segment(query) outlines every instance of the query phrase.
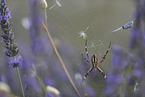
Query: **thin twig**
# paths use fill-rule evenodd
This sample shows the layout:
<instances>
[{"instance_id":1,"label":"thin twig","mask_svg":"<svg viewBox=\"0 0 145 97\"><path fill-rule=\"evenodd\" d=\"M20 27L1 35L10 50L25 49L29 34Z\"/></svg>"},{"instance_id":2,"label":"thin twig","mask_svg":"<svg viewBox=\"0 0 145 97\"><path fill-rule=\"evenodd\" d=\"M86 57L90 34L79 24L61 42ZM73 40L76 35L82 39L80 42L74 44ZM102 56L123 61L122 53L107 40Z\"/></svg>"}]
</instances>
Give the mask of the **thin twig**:
<instances>
[{"instance_id":1,"label":"thin twig","mask_svg":"<svg viewBox=\"0 0 145 97\"><path fill-rule=\"evenodd\" d=\"M41 19L40 19L43 26L47 33L52 45L55 52L60 62L62 67L63 67L64 71L66 74L70 82L75 90L79 96L80 97L81 97L81 96L73 81L70 76L66 67L64 64L64 63L59 53L58 52L58 51L55 45L49 32L47 28L47 26L45 26L45 25Z\"/></svg>"},{"instance_id":2,"label":"thin twig","mask_svg":"<svg viewBox=\"0 0 145 97\"><path fill-rule=\"evenodd\" d=\"M45 11L45 22L46 20L45 24L47 28L47 19L46 8L44 9Z\"/></svg>"}]
</instances>

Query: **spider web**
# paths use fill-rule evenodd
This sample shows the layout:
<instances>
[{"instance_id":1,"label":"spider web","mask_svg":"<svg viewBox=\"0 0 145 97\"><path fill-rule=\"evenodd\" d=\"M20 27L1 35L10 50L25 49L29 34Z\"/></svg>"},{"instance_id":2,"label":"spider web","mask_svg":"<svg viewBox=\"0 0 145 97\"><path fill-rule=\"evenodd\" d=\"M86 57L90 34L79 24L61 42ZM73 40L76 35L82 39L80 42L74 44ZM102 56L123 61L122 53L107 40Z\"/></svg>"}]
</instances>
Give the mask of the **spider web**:
<instances>
[{"instance_id":1,"label":"spider web","mask_svg":"<svg viewBox=\"0 0 145 97\"><path fill-rule=\"evenodd\" d=\"M93 71L84 83L80 83L82 78L90 67L90 65L84 62L83 58L82 58L81 54L85 54L84 47L85 49L85 39L89 40L87 45L90 58L93 54L96 54L100 60L103 56L108 48L110 42L112 43L111 47L114 45L118 45L122 47L123 49L127 51L128 47L127 48L129 37L129 33L130 29L124 30L120 30L114 33L111 32L115 30L122 26L126 23L132 20L132 16L131 16L134 10L133 1L131 0L126 0L128 1L122 0L88 0L47 0L48 6L47 11L48 17L47 15L48 21L48 30L55 39L56 37L60 40L62 40L66 41L75 48L76 52L71 60L73 66L69 66L70 62L69 61L67 67L75 82L81 93L81 89L85 91L86 93L85 89L88 89L88 85L91 92L89 95L91 97L94 97L90 95L94 93L93 91L95 91L97 96L98 95L102 95L99 97L103 97L102 94L103 89L105 88L104 84L106 80L104 80L98 71ZM106 74L107 75L110 70L111 66L112 56L112 50L111 48L103 63L99 65L100 67ZM133 88L134 91L138 91L141 85L145 85L144 83L142 83L136 82L136 83ZM10 0L9 1L10 9L19 9L17 8L22 5L17 4L16 8L12 5L15 3L11 4ZM16 10L15 14L13 10L13 17L17 16L17 12ZM66 59L64 57L64 62L67 63ZM82 69L79 72L78 68ZM24 34L22 30L21 35ZM93 90L90 89L91 88L93 88ZM63 57L63 54L61 54L62 56ZM23 6L25 6L24 3ZM20 8L23 9L23 7ZM25 2L24 0L23 3ZM21 27L16 27L19 28Z\"/></svg>"},{"instance_id":2,"label":"spider web","mask_svg":"<svg viewBox=\"0 0 145 97\"><path fill-rule=\"evenodd\" d=\"M88 41L87 47L88 47L89 56L91 57L91 55L96 54L100 60L102 58L108 48L110 42L114 45L119 45L126 50L127 50L128 46L127 48L129 37L129 30L131 29L124 30L120 30L115 33L111 32L115 30L122 26L133 18L131 16L134 10L133 3L131 0L126 1L122 1L116 0L117 1L97 0L68 0L49 0L46 2L50 2L48 4L49 9L47 10L48 16L49 25L48 28L52 35L55 34L56 37L67 40L70 44L74 45L75 48L78 49L78 53L76 54L72 60L76 62L78 66L83 65L81 61L82 56L81 55L81 54L85 54L84 50L85 44L85 39L89 40ZM111 49L105 60L100 67L102 67L104 71L109 71L109 69L111 62L112 51ZM122 4L124 5L124 9L122 8ZM89 65L88 68L89 70Z\"/></svg>"},{"instance_id":3,"label":"spider web","mask_svg":"<svg viewBox=\"0 0 145 97\"><path fill-rule=\"evenodd\" d=\"M87 36L88 43L92 43L92 45L88 45L89 48L93 48L92 47L96 48L95 43L98 47L99 45L98 43L105 45L104 50L103 48L104 52L106 47L107 50L107 43L108 45L110 41L114 44L121 45L125 47L126 44L123 43L127 43L129 37L128 30L119 31L115 33L112 33L112 31L118 28L124 24L132 19L130 16L131 15L133 10L131 8L126 10L124 13L129 13L125 15L127 16L123 16L122 20L120 20L120 13L121 9L115 10L111 9L112 7L109 6L113 6L113 8L117 8L117 6L114 2L110 3L107 3L110 1L100 0L94 0L90 1L84 0L72 0L74 1L68 0L69 1L61 0L49 0L48 7L50 8L47 10L48 14L48 20L50 25L49 27L49 31L55 33L57 33L57 37L64 38L68 40L79 49L81 49L84 47L84 43L85 41L83 37L80 37L80 32L84 32ZM116 1L117 5L118 4L118 1ZM104 42L99 42L102 41Z\"/></svg>"},{"instance_id":4,"label":"spider web","mask_svg":"<svg viewBox=\"0 0 145 97\"><path fill-rule=\"evenodd\" d=\"M130 5L130 8L126 9L124 13L119 13L123 11L122 7L120 3L125 5L123 6L128 6L127 3L131 3L133 2L129 1L126 3L118 1L110 2L111 1L99 0L93 0L89 1L85 0L66 0L68 1L62 0L48 0L48 7L49 9L47 10L48 16L48 20L50 25L48 27L50 32L55 33L55 37L60 37L61 39L65 39L75 46L80 52L84 51L84 49L85 37L88 41L88 47L89 53L98 55L100 59L104 54L107 49L110 41L111 43L112 41L112 45L119 45L126 49L128 44L129 34L129 30L122 30L115 33L112 33L112 31L118 28L126 23L132 19L131 15L133 11L133 7L134 6ZM82 35L81 37L81 33L87 34L86 35L86 37ZM127 16L121 16L121 14L125 14Z\"/></svg>"}]
</instances>

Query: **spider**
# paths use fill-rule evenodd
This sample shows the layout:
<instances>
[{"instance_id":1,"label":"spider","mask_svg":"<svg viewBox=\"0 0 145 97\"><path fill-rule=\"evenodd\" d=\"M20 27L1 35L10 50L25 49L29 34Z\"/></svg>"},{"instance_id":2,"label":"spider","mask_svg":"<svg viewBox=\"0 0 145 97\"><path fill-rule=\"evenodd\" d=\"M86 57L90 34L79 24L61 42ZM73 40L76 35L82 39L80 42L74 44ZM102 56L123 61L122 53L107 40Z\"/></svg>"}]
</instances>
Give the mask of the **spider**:
<instances>
[{"instance_id":1,"label":"spider","mask_svg":"<svg viewBox=\"0 0 145 97\"><path fill-rule=\"evenodd\" d=\"M85 43L85 53L86 53L86 57L82 54L83 57L92 67L87 72L83 78L82 81L85 80L90 73L94 69L95 70L98 69L98 71L103 75L104 78L106 78L106 74L104 73L98 65L101 64L105 60L106 56L108 53L111 46L111 42L109 43L109 46L107 50L106 53L99 62L98 57L96 56L96 54L93 55L93 56L91 56L91 58L89 57L89 55L88 55L88 50L87 50L87 38ZM86 58L87 57L87 58Z\"/></svg>"}]
</instances>

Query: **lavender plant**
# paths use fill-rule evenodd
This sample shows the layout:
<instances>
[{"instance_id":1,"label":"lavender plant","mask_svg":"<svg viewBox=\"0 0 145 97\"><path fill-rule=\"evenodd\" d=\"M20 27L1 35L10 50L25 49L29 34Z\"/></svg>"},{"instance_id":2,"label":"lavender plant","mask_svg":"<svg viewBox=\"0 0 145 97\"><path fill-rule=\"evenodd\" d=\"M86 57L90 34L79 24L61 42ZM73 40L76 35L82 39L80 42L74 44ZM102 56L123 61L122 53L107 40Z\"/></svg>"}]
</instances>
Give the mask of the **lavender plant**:
<instances>
[{"instance_id":1,"label":"lavender plant","mask_svg":"<svg viewBox=\"0 0 145 97\"><path fill-rule=\"evenodd\" d=\"M117 96L124 97L144 97L145 86L144 84L145 78L143 77L144 75L145 70L144 67L145 62L144 60L145 56L144 49L145 49L144 42L144 36L145 16L145 0L136 0L136 4L135 21L134 26L130 33L131 37L129 38L131 38L129 42L129 50L131 51L126 53L126 55L124 52L121 48L115 47L113 50L113 59L112 57L113 68L115 68L111 73L109 77L110 80L107 81L108 84L107 85L106 92L108 97L119 97ZM119 71L120 73L120 74L118 73ZM124 53L125 55L124 57ZM113 73L114 71L114 75Z\"/></svg>"},{"instance_id":2,"label":"lavender plant","mask_svg":"<svg viewBox=\"0 0 145 97\"><path fill-rule=\"evenodd\" d=\"M119 46L113 46L112 50L113 49L112 65L112 67L111 71L108 75L108 78L106 84L105 94L107 94L106 97L116 97L120 96L123 97L122 95L124 94L121 92L122 90L123 85L126 79L125 80L126 73L125 71L128 64L129 58L128 53L124 52L124 50ZM119 91L120 89L121 91Z\"/></svg>"},{"instance_id":3,"label":"lavender plant","mask_svg":"<svg viewBox=\"0 0 145 97\"><path fill-rule=\"evenodd\" d=\"M17 67L19 67L20 62L21 64L22 58L21 56L18 56L16 59L16 55L17 56L19 52L19 48L18 47L16 42L15 44L14 32L12 32L12 23L9 22L9 20L11 17L9 8L6 6L5 0L1 0L0 9L0 21L2 32L1 39L2 37L2 42L6 43L5 44L5 49L4 51L6 56L11 57L15 58L13 59L15 60L10 62L10 66Z\"/></svg>"},{"instance_id":4,"label":"lavender plant","mask_svg":"<svg viewBox=\"0 0 145 97\"><path fill-rule=\"evenodd\" d=\"M134 61L132 66L133 70L132 71L132 75L130 76L129 83L128 83L130 87L132 87L130 88L135 90L133 92L129 89L127 92L129 93L130 92L132 97L143 97L144 95L145 86L144 84L145 78L143 77L145 72L145 65L144 67L145 62L144 57L145 59L145 53L144 51L145 47L144 43L145 44L144 40L145 32L144 30L145 28L145 0L136 0L136 4L135 19L136 17L135 25L130 34L131 36L131 40L129 42L129 47L132 52L134 55L135 56ZM135 89L136 84L137 85L139 86L138 89ZM135 86L133 87L130 86ZM126 96L128 96L127 94Z\"/></svg>"},{"instance_id":5,"label":"lavender plant","mask_svg":"<svg viewBox=\"0 0 145 97\"><path fill-rule=\"evenodd\" d=\"M29 1L30 7L30 12L31 10L30 15L29 22L30 24L29 31L31 39L31 45L32 51L34 55L39 55L39 56L45 53L44 51L46 50L44 50L45 46L44 48L44 43L42 39L44 38L42 38L41 29L40 19L41 17L41 13L39 5L40 5L40 1L38 0L31 0Z\"/></svg>"},{"instance_id":6,"label":"lavender plant","mask_svg":"<svg viewBox=\"0 0 145 97\"><path fill-rule=\"evenodd\" d=\"M1 39L2 37L2 42L6 43L5 44L5 49L4 51L6 56L10 57L12 58L10 62L9 61L10 66L16 68L20 84L22 91L23 97L24 97L24 94L22 85L20 75L18 68L21 63L22 65L22 60L23 60L21 56L18 56L17 58L18 52L19 54L19 49L17 45L17 43L15 43L14 32L12 32L12 24L13 23L9 22L10 17L11 19L10 11L6 4L5 0L1 0L0 9L0 23L2 32Z\"/></svg>"}]
</instances>

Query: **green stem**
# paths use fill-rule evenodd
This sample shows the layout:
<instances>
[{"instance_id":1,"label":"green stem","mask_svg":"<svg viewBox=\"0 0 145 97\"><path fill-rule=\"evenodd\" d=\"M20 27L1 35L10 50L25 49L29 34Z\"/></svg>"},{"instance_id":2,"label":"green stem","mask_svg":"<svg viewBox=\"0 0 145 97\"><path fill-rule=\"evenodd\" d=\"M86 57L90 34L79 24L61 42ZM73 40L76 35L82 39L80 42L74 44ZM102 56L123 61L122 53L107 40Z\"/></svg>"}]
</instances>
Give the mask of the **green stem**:
<instances>
[{"instance_id":1,"label":"green stem","mask_svg":"<svg viewBox=\"0 0 145 97\"><path fill-rule=\"evenodd\" d=\"M36 77L39 82L41 86L42 92L42 97L45 97L46 95L46 88L43 82L37 74Z\"/></svg>"},{"instance_id":2,"label":"green stem","mask_svg":"<svg viewBox=\"0 0 145 97\"><path fill-rule=\"evenodd\" d=\"M24 94L23 88L20 75L18 67L16 67L17 72L18 76L19 82L21 89L21 90L23 97L25 97Z\"/></svg>"}]
</instances>

